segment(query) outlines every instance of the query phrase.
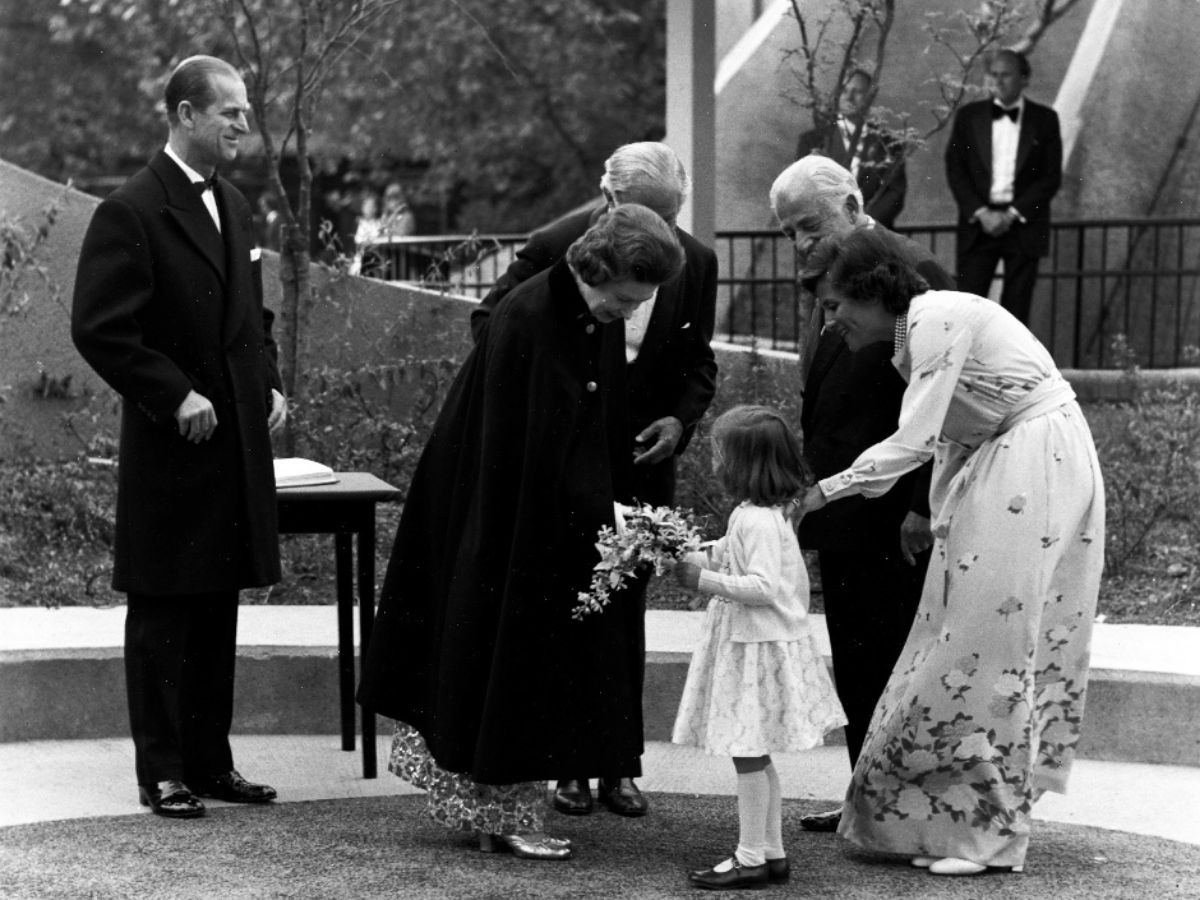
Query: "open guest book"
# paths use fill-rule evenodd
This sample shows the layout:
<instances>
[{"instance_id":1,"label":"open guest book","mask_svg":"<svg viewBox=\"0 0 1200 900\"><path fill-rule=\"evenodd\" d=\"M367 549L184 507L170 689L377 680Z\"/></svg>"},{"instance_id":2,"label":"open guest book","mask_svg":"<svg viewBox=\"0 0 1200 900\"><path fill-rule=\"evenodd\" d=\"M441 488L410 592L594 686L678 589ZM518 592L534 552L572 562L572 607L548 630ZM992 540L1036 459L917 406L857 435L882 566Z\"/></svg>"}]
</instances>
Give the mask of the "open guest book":
<instances>
[{"instance_id":1,"label":"open guest book","mask_svg":"<svg viewBox=\"0 0 1200 900\"><path fill-rule=\"evenodd\" d=\"M335 483L339 480L331 468L315 461L302 458L276 458L274 462L275 483L277 488L297 487Z\"/></svg>"}]
</instances>

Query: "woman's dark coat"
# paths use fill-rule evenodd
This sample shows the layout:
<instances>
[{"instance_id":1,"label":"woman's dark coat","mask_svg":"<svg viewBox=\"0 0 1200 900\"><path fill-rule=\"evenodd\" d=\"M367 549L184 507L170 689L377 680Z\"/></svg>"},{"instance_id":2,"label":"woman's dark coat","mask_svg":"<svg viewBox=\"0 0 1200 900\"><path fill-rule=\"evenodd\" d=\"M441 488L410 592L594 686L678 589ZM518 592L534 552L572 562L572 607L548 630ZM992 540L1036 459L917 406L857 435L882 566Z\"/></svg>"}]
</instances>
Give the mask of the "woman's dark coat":
<instances>
[{"instance_id":1,"label":"woman's dark coat","mask_svg":"<svg viewBox=\"0 0 1200 900\"><path fill-rule=\"evenodd\" d=\"M637 605L619 593L607 610L576 622L571 616L578 592L589 586L598 528L613 521L613 503L627 480L632 455L625 420L624 348L622 324L602 325L591 317L564 262L520 285L495 308L486 336L473 350L452 387L413 477L388 568L359 696L362 704L419 729L439 766L491 785L549 779L578 771L638 774L642 748L641 691L643 620Z\"/></svg>"}]
</instances>

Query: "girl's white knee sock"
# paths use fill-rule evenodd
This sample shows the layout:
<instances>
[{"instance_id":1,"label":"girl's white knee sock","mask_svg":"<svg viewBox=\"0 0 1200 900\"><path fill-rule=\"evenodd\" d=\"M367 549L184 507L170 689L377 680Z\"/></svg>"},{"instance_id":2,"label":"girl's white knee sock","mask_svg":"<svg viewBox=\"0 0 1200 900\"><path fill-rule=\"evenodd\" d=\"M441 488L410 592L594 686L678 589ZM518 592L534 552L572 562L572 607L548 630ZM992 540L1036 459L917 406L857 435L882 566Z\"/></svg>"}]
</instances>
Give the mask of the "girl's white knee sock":
<instances>
[{"instance_id":1,"label":"girl's white knee sock","mask_svg":"<svg viewBox=\"0 0 1200 900\"><path fill-rule=\"evenodd\" d=\"M746 773L739 773L737 777L737 794L739 818L739 842L736 853L738 863L744 867L764 865L771 791L768 776L764 770Z\"/></svg>"},{"instance_id":2,"label":"girl's white knee sock","mask_svg":"<svg viewBox=\"0 0 1200 900\"><path fill-rule=\"evenodd\" d=\"M764 854L767 859L779 859L786 856L783 845L782 828L782 801L781 784L777 771L772 762L764 770L768 781L769 789L769 803L767 811Z\"/></svg>"}]
</instances>

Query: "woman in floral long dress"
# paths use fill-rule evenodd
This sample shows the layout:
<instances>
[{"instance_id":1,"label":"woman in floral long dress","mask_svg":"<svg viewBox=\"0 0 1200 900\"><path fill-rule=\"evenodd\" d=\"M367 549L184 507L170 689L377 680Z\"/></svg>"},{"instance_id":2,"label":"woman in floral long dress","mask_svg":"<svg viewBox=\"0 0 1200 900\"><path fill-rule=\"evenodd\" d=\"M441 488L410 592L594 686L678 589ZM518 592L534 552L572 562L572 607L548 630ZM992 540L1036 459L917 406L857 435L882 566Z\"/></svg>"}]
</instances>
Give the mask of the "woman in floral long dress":
<instances>
[{"instance_id":1,"label":"woman in floral long dress","mask_svg":"<svg viewBox=\"0 0 1200 900\"><path fill-rule=\"evenodd\" d=\"M916 621L875 713L846 797L839 833L865 848L903 855L936 874L971 875L992 867L1024 868L1033 804L1043 791L1065 792L1083 713L1091 632L1103 562L1104 498L1100 469L1088 427L1073 394L1045 349L1013 315L986 299L952 291L932 291L868 229L824 244L810 262L808 282L851 350L891 336L895 343L894 363L908 382L897 432L862 453L850 468L818 483L805 496L806 511L851 495L876 496L932 455L931 517L936 543Z\"/></svg>"}]
</instances>

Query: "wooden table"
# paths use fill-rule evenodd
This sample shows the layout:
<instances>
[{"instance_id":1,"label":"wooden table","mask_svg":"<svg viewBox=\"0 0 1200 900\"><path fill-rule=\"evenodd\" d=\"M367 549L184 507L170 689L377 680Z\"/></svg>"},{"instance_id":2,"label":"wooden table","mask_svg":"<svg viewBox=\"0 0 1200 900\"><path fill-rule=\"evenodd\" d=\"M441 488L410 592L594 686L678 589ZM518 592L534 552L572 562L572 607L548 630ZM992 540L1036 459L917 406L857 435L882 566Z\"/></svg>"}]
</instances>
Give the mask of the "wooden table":
<instances>
[{"instance_id":1,"label":"wooden table","mask_svg":"<svg viewBox=\"0 0 1200 900\"><path fill-rule=\"evenodd\" d=\"M335 542L339 682L342 750L355 750L355 685L353 636L354 570L352 556L352 537L356 535L358 547L357 576L359 607L359 652L364 661L373 626L375 569L376 503L397 501L400 490L368 473L336 473L338 482L324 485L278 488L277 493L280 533L334 534ZM377 778L375 711L363 708L362 713L363 778Z\"/></svg>"}]
</instances>

